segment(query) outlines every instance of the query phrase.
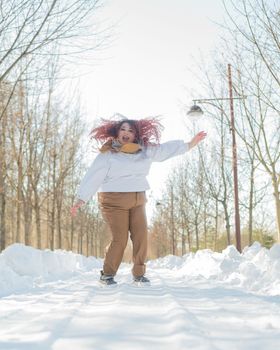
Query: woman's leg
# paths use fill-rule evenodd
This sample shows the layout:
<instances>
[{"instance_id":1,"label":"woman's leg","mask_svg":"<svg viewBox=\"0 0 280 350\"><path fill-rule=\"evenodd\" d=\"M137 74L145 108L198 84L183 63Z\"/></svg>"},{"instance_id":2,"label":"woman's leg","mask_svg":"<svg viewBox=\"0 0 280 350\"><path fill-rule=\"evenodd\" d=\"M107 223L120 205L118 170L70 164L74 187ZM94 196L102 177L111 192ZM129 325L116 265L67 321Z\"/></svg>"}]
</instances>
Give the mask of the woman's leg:
<instances>
[{"instance_id":1,"label":"woman's leg","mask_svg":"<svg viewBox=\"0 0 280 350\"><path fill-rule=\"evenodd\" d=\"M110 229L112 237L111 241L109 245L106 249L103 270L104 274L109 275L115 275L118 269L123 257L124 251L126 247L128 238L129 220L129 210L126 203L127 199L122 193L104 193L99 194L100 207L102 214Z\"/></svg>"},{"instance_id":2,"label":"woman's leg","mask_svg":"<svg viewBox=\"0 0 280 350\"><path fill-rule=\"evenodd\" d=\"M145 192L137 192L136 195L136 206L130 209L129 218L129 228L133 245L133 261L134 265L132 271L132 272L135 277L142 276L145 274L146 268L145 263L147 255L148 240L147 227L147 221L145 207L146 199Z\"/></svg>"}]
</instances>

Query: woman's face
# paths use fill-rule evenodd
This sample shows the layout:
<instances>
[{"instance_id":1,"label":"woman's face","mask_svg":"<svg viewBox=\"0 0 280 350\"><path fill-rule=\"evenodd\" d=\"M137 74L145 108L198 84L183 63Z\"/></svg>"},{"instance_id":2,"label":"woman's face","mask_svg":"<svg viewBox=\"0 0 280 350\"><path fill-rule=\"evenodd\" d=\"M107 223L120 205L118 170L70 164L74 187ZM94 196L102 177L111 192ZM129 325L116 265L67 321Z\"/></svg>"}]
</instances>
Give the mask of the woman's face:
<instances>
[{"instance_id":1,"label":"woman's face","mask_svg":"<svg viewBox=\"0 0 280 350\"><path fill-rule=\"evenodd\" d=\"M121 126L118 133L118 140L121 144L132 143L134 142L135 138L135 132L134 128L129 124L130 123L124 122Z\"/></svg>"}]
</instances>

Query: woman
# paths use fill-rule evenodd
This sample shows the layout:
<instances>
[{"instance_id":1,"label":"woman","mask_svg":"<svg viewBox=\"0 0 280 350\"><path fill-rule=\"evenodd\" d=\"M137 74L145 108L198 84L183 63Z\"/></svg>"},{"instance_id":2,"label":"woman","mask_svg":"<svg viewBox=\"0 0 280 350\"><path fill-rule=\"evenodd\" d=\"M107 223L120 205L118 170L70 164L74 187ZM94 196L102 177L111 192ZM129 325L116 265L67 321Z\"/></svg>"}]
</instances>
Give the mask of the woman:
<instances>
[{"instance_id":1,"label":"woman","mask_svg":"<svg viewBox=\"0 0 280 350\"><path fill-rule=\"evenodd\" d=\"M188 144L181 140L167 142L160 145L160 138L162 127L159 121L155 118L149 118L137 120L123 118L119 120L103 120L100 126L92 130L91 137L96 140L103 143L99 153L84 177L78 189L77 201L71 210L72 216L76 215L78 209L84 204L99 190L98 196L99 204L103 216L111 231L112 239L106 250L103 268L100 278L100 282L108 285L116 283L114 279L122 259L127 244L129 232L133 247L133 265L132 272L134 281L148 283L149 279L144 276L146 271L145 262L147 254L147 222L145 209L146 199L145 191L149 189L149 185L146 179L152 162L160 162L175 156L183 154L195 146L207 136L205 132L199 132Z\"/></svg>"}]
</instances>

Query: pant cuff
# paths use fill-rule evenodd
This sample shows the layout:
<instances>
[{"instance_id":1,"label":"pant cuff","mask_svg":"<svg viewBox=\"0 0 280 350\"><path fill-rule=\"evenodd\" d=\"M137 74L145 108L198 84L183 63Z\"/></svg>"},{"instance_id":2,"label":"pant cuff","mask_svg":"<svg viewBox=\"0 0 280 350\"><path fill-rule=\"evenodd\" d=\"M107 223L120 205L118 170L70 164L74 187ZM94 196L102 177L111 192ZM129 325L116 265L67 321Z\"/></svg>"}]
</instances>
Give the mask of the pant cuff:
<instances>
[{"instance_id":1,"label":"pant cuff","mask_svg":"<svg viewBox=\"0 0 280 350\"><path fill-rule=\"evenodd\" d=\"M142 276L145 274L146 270L146 266L144 264L142 265L134 265L132 271L133 276L137 277Z\"/></svg>"}]
</instances>

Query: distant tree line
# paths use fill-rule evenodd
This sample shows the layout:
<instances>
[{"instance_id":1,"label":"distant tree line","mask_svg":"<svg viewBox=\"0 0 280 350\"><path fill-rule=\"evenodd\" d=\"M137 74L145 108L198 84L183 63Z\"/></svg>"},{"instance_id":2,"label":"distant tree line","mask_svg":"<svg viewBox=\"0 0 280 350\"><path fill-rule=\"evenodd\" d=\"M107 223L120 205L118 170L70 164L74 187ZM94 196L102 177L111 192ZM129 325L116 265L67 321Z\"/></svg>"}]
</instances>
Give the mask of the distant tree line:
<instances>
[{"instance_id":1,"label":"distant tree line","mask_svg":"<svg viewBox=\"0 0 280 350\"><path fill-rule=\"evenodd\" d=\"M15 242L19 242L39 248L63 248L90 255L98 256L103 254L106 234L102 221L95 205L90 205L82 212L77 220L73 220L69 213L84 166L80 160L86 148L81 144L85 128L77 95L73 97L63 93L61 71L66 60L79 64L84 56L88 58L105 38L105 31L100 36L94 25L94 16L101 5L101 1L73 0L18 0L16 1L0 1L1 14L0 29L1 48L0 55L0 250Z\"/></svg>"}]
</instances>

